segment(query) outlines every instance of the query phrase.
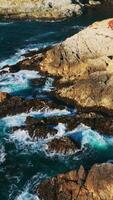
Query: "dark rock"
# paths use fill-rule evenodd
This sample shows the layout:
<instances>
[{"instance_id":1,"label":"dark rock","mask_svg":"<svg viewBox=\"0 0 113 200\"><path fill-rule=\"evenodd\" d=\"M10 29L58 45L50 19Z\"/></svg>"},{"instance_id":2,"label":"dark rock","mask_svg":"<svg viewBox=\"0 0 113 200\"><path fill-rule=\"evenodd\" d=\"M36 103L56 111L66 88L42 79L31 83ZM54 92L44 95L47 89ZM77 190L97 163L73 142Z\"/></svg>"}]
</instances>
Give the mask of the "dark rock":
<instances>
[{"instance_id":1,"label":"dark rock","mask_svg":"<svg viewBox=\"0 0 113 200\"><path fill-rule=\"evenodd\" d=\"M30 111L31 109L33 110L37 110L37 111L41 109L41 110L45 111L47 109L53 109L57 108L60 109L64 109L64 107L59 105L58 107L58 105L54 103L41 100L34 99L30 100L25 100L19 97L14 96L10 96L8 99L3 102L0 106L0 116L3 117L7 115L14 115L16 114Z\"/></svg>"},{"instance_id":2,"label":"dark rock","mask_svg":"<svg viewBox=\"0 0 113 200\"><path fill-rule=\"evenodd\" d=\"M64 137L53 139L52 141L48 142L48 148L47 150L52 153L58 153L66 155L67 154L72 154L76 152L76 150L79 150L80 149L80 145L76 142L74 142L68 137L64 136Z\"/></svg>"}]
</instances>

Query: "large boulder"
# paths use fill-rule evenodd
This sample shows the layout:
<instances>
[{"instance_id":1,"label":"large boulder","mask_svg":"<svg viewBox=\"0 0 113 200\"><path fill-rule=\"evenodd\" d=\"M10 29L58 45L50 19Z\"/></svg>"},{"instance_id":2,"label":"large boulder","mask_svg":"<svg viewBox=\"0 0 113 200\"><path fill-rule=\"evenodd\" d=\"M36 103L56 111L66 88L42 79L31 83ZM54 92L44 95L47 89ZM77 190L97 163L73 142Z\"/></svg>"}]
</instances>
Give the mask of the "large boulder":
<instances>
[{"instance_id":1,"label":"large boulder","mask_svg":"<svg viewBox=\"0 0 113 200\"><path fill-rule=\"evenodd\" d=\"M81 165L80 169L77 171L71 171L67 173L59 175L51 179L41 183L39 185L37 189L37 195L39 196L40 200L67 200L76 200L74 199L81 200L112 200L113 198L113 164L107 163L106 164L94 165L88 173L87 173Z\"/></svg>"},{"instance_id":2,"label":"large boulder","mask_svg":"<svg viewBox=\"0 0 113 200\"><path fill-rule=\"evenodd\" d=\"M87 28L83 30L71 37L67 39L62 43L51 49L42 55L43 58L38 67L41 71L46 72L53 75L62 77L58 83L58 86L61 82L66 87L62 87L56 91L56 95L61 98L70 100L75 103L79 107L87 109L95 110L99 109L106 112L111 114L113 111L113 51L113 19L110 19L94 23ZM70 86L66 84L70 81Z\"/></svg>"}]
</instances>

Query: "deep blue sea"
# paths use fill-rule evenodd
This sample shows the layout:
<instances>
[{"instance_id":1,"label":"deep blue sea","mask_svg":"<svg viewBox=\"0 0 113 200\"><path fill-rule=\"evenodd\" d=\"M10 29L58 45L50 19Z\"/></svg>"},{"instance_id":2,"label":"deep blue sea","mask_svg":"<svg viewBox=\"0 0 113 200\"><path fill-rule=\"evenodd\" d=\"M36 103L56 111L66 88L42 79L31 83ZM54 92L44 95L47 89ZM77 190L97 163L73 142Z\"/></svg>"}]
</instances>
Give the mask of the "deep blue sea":
<instances>
[{"instance_id":1,"label":"deep blue sea","mask_svg":"<svg viewBox=\"0 0 113 200\"><path fill-rule=\"evenodd\" d=\"M102 135L81 124L79 127L71 132L65 132L65 124L59 124L57 128L59 134L70 134L72 138L81 144L81 151L69 156L50 154L45 154L45 147L47 140L36 141L31 139L27 131L22 131L21 126L24 124L27 116L40 117L45 116L45 117L71 115L75 111L67 107L63 110L53 110L43 111L39 110L32 112L18 114L14 116L7 116L0 119L0 200L38 200L38 197L34 195L34 190L39 182L44 179L65 171L78 168L82 164L88 169L92 164L97 163L105 162L113 159L113 138ZM81 17L56 22L52 21L51 22L47 21L44 22L40 21L0 21L0 71L6 65L12 65L24 59L24 54L28 52L45 48L56 44L62 41L66 38L78 32L86 27L94 21L103 19L108 17L110 13L93 13L93 15L90 13ZM5 92L26 98L27 98L35 93L37 98L40 95L39 90L41 90L41 95L48 99L44 92L48 92L51 91L52 85L52 78L48 77L46 84L41 88L31 87L30 83L30 79L41 77L39 73L35 71L22 70L15 73L6 73L0 75L0 91ZM9 129L15 126L20 127L18 130L13 133Z\"/></svg>"}]
</instances>

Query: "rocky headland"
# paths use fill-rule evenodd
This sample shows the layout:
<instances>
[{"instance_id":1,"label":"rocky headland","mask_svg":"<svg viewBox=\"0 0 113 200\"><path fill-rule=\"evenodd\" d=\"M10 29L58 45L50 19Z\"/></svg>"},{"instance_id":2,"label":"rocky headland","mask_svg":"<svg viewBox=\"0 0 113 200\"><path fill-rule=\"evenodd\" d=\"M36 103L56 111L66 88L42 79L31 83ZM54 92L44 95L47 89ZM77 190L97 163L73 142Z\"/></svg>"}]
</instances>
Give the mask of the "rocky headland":
<instances>
[{"instance_id":1,"label":"rocky headland","mask_svg":"<svg viewBox=\"0 0 113 200\"><path fill-rule=\"evenodd\" d=\"M11 20L11 19L15 20L24 19L52 19L54 20L66 18L74 16L78 16L82 14L89 9L94 9L96 6L101 12L101 9L106 7L107 6L108 6L110 10L112 5L112 0L108 1L104 0L100 1L94 0L61 0L63 1L55 0L57 1L51 0L7 0L3 0L5 1L0 0L0 18L2 19L6 19ZM103 12L105 10L104 8ZM100 6L101 4L101 8Z\"/></svg>"},{"instance_id":2,"label":"rocky headland","mask_svg":"<svg viewBox=\"0 0 113 200\"><path fill-rule=\"evenodd\" d=\"M112 194L113 186L113 164L111 164L105 163L107 164L95 165L93 166L89 172L85 171L83 167L81 166L79 170L71 171L67 173L63 174L61 174L51 179L44 182L39 185L36 191L40 199L47 200L97 200L112 200L113 198L113 192Z\"/></svg>"},{"instance_id":3,"label":"rocky headland","mask_svg":"<svg viewBox=\"0 0 113 200\"><path fill-rule=\"evenodd\" d=\"M28 133L31 140L36 141L43 141L45 155L62 155L64 159L68 156L78 155L84 153L85 147L83 148L78 140L72 139L71 134L75 134L78 126L82 124L88 126L93 130L99 132L102 137L113 137L113 18L109 18L109 19L98 21L85 28L76 34L57 45L40 51L26 54L25 59L12 66L4 66L0 73L1 76L8 73L18 73L20 70L37 71L43 76L40 78L35 78L29 81L31 85L40 89L41 93L49 98L39 98L35 95L29 98L25 98L14 94L14 93L9 94L5 92L0 92L0 116L3 121L6 116L12 117L24 113L25 117L24 123L20 126L17 124L11 127L8 130L12 135L20 131ZM38 196L40 200L113 200L113 167L112 160L106 160L106 163L96 163L88 168L82 165L74 168L71 171L60 174L39 183L35 188L33 192ZM8 0L2 1L0 0L0 14L1 18L12 19L59 19L82 14L85 7L92 7L106 5L112 7L113 1L103 1L73 1L69 0L61 1L44 0L30 1L20 1ZM53 79L53 86L51 90L44 93L42 89L47 80L47 76ZM47 112L57 112L58 115L49 116ZM62 115L58 114L63 111L69 113ZM36 115L36 110L39 113Z\"/></svg>"},{"instance_id":4,"label":"rocky headland","mask_svg":"<svg viewBox=\"0 0 113 200\"><path fill-rule=\"evenodd\" d=\"M27 123L31 134L34 133L31 125L31 121L36 126L39 122L42 127L53 124L56 126L57 122L66 123L69 131L76 128L78 124L83 123L102 133L113 135L113 122L112 118L113 114L113 46L113 19L107 19L107 20L96 22L73 36L67 39L62 43L46 51L38 54L36 52L31 58L19 63L17 69L25 68L33 68L31 63L34 59L33 66L37 70L44 74L48 74L56 79L54 82L56 89L50 94L52 95L68 104L72 103L76 107L78 112L75 116L60 118L61 117L43 119L42 121L38 120L27 119ZM98 200L112 200L113 198L112 190L113 178L113 166L109 163L104 164L95 165L88 171L81 166L79 170L71 171L67 173L59 175L51 179L41 183L36 190L36 192L40 199L47 200L72 200L76 199L83 200L81 199ZM66 154L70 152L72 155L76 150L80 150L79 144L72 142L69 137L61 137L53 140L48 143L47 151ZM35 133L41 134L36 131ZM46 134L49 131L45 131ZM51 133L53 136L53 131Z\"/></svg>"}]
</instances>

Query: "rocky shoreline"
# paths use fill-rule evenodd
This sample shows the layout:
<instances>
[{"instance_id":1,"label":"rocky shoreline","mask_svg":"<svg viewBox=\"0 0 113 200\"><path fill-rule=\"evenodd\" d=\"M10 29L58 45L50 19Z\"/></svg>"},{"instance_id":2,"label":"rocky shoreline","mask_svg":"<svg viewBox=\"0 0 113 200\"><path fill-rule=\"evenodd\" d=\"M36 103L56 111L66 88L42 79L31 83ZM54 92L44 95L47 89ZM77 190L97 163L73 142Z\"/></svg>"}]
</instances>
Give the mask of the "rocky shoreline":
<instances>
[{"instance_id":1,"label":"rocky shoreline","mask_svg":"<svg viewBox=\"0 0 113 200\"><path fill-rule=\"evenodd\" d=\"M27 0L29 1L23 0L3 0L5 1L0 0L0 18L2 19L13 20L32 19L51 20L56 20L68 18L73 16L77 16L82 15L82 14L90 9L94 9L97 7L101 11L103 6L104 9L107 5L108 6L110 10L112 6L112 0L108 1L104 0L100 1L94 0L61 0L63 1L55 0L57 1L51 0L37 0L39 1L31 0ZM106 9L102 10L104 11Z\"/></svg>"},{"instance_id":2,"label":"rocky shoreline","mask_svg":"<svg viewBox=\"0 0 113 200\"><path fill-rule=\"evenodd\" d=\"M108 200L112 200L113 198L112 190L113 184L113 164L109 164L105 163L107 164L95 165L93 166L89 172L86 172L82 166L80 168L78 171L73 171L63 174L57 176L40 184L37 189L37 193L40 199L47 200L57 200L55 199L61 200L59 199L66 200L76 200L74 199L81 200L99 200L103 199Z\"/></svg>"},{"instance_id":3,"label":"rocky shoreline","mask_svg":"<svg viewBox=\"0 0 113 200\"><path fill-rule=\"evenodd\" d=\"M1 118L8 116L13 116L27 112L25 122L22 126L14 126L9 129L14 134L19 130L24 131L28 131L29 136L37 141L41 139L46 141L45 146L45 152L48 154L72 155L83 151L79 142L74 140L69 134L64 135L65 132L70 133L82 124L89 127L93 130L98 132L102 135L113 137L113 18L108 19L96 22L63 42L55 46L40 52L36 52L26 55L26 58L13 66L5 66L0 73L0 75L7 74L7 68L9 73L14 73L23 70L38 71L43 77L30 80L32 85L36 87L42 87L45 83L48 76L53 79L53 87L52 91L47 92L49 97L48 100L34 97L30 99L26 99L4 92L0 92L0 114ZM34 191L38 197L42 200L113 200L113 166L112 161L100 164L96 163L88 170L81 166L79 168L63 174L59 174L38 184ZM63 1L58 4L53 1L21 1L23 2L10 0L8 6L7 1L0 1L0 16L9 19L37 18L38 19L61 19L63 18L81 14L84 6L84 2L77 2L65 1L66 5L65 7ZM69 115L48 117L48 115L43 117L37 118L28 113L37 111L44 112L59 110L57 109L69 112ZM85 4L94 5L96 1L85 1ZM63 126L63 133L59 132L59 126ZM74 114L71 110L71 105L76 110ZM61 100L62 104L55 103ZM112 5L112 0L108 2ZM53 99L57 100L53 104ZM47 139L49 134L51 139Z\"/></svg>"}]
</instances>

